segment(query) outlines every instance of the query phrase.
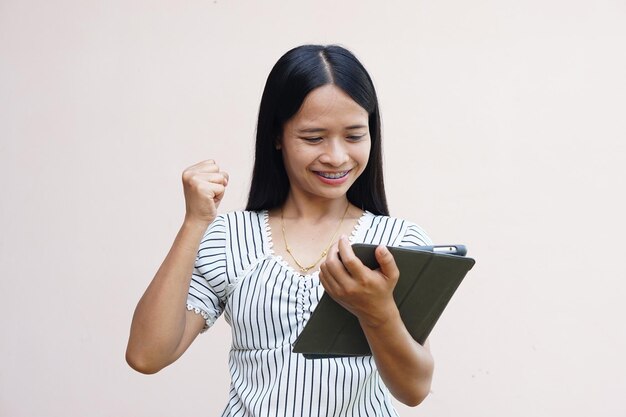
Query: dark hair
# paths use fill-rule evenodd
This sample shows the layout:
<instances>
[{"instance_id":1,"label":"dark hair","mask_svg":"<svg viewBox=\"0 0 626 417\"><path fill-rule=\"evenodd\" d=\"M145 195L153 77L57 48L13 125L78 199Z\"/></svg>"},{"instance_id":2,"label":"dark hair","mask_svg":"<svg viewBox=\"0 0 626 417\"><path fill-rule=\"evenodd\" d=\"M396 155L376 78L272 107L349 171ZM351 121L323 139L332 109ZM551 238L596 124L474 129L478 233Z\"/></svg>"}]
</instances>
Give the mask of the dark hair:
<instances>
[{"instance_id":1,"label":"dark hair","mask_svg":"<svg viewBox=\"0 0 626 417\"><path fill-rule=\"evenodd\" d=\"M341 89L368 112L371 149L367 166L347 192L347 198L354 205L375 214L389 215L384 188L382 162L381 125L378 102L374 86L369 75L363 66L351 52L340 46L303 45L290 50L279 59L269 74L261 100L257 125L255 159L249 196L246 210L258 210L275 208L282 205L287 198L290 186L280 150L276 150L276 145L282 135L284 123L297 113L307 95L314 89L331 83Z\"/></svg>"}]
</instances>

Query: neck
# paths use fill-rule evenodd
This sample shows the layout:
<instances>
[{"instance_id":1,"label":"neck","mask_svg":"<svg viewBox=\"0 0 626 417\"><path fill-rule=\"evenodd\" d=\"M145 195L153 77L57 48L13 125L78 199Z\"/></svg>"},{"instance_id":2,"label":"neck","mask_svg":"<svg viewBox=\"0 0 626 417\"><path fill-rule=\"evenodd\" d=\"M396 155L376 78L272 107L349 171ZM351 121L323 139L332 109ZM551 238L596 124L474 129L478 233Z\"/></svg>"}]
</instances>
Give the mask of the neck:
<instances>
[{"instance_id":1,"label":"neck","mask_svg":"<svg viewBox=\"0 0 626 417\"><path fill-rule=\"evenodd\" d=\"M349 203L346 196L340 198L331 200L327 199L314 201L307 199L298 198L290 193L282 207L282 211L285 218L293 219L294 218L308 220L313 222L322 220L326 218L331 218L335 219L343 216Z\"/></svg>"}]
</instances>

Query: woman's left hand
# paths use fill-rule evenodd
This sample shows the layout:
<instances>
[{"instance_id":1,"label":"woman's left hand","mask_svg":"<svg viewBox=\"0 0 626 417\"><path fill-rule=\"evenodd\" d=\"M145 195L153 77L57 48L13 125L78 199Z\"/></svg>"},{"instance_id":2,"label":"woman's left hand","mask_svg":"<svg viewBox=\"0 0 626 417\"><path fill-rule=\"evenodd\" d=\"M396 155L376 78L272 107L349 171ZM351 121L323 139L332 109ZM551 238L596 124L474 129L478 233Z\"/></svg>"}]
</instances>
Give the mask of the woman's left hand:
<instances>
[{"instance_id":1,"label":"woman's left hand","mask_svg":"<svg viewBox=\"0 0 626 417\"><path fill-rule=\"evenodd\" d=\"M375 270L368 269L356 256L347 238L342 237L329 253L320 268L320 281L331 297L357 317L367 339L379 372L385 384L396 399L408 405L414 406L420 403L430 392L434 363L427 344L422 347L411 337L403 323L393 297L393 292L399 277L399 271L392 255L384 245L376 248L375 255L380 267Z\"/></svg>"},{"instance_id":2,"label":"woman's left hand","mask_svg":"<svg viewBox=\"0 0 626 417\"><path fill-rule=\"evenodd\" d=\"M393 296L393 291L399 277L399 271L393 257L387 248L382 245L376 248L375 255L381 268L373 270L365 266L354 253L347 238L343 235L336 244L330 249L326 259L320 266L319 278L326 291L337 302L357 317L362 324L375 327L385 323L388 319L398 314L397 309Z\"/></svg>"}]
</instances>

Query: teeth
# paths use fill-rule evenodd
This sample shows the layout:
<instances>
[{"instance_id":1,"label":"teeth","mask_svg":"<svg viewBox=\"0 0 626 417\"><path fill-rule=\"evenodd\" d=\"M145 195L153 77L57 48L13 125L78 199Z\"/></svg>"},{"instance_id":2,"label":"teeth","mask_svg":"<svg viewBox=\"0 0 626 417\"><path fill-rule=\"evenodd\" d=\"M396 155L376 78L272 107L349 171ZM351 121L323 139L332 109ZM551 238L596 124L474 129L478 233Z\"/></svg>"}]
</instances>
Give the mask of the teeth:
<instances>
[{"instance_id":1,"label":"teeth","mask_svg":"<svg viewBox=\"0 0 626 417\"><path fill-rule=\"evenodd\" d=\"M321 172L317 172L317 174L325 178L332 179L336 179L344 177L350 171L344 171L335 173Z\"/></svg>"}]
</instances>

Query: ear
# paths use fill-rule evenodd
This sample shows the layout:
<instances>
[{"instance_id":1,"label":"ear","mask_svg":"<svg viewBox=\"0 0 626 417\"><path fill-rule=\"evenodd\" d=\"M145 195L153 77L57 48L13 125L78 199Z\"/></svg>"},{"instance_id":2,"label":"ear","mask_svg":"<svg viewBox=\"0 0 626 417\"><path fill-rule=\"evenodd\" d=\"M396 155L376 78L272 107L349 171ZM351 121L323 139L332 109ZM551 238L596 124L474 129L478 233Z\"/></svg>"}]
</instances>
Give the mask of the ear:
<instances>
[{"instance_id":1,"label":"ear","mask_svg":"<svg viewBox=\"0 0 626 417\"><path fill-rule=\"evenodd\" d=\"M275 144L275 148L276 150L280 150L282 149L281 138L282 137L277 137L274 143Z\"/></svg>"}]
</instances>

